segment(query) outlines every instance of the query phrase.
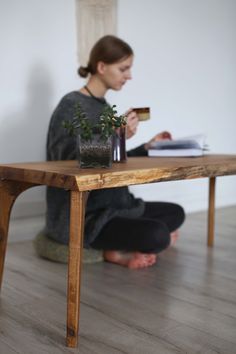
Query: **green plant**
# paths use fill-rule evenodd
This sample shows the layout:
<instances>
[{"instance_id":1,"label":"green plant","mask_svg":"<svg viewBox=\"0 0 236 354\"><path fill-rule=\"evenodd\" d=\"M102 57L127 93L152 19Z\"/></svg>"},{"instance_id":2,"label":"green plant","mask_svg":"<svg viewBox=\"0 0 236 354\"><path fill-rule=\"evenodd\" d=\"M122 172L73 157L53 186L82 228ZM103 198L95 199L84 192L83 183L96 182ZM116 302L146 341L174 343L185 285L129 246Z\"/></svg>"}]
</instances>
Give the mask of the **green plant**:
<instances>
[{"instance_id":1,"label":"green plant","mask_svg":"<svg viewBox=\"0 0 236 354\"><path fill-rule=\"evenodd\" d=\"M86 115L82 110L80 104L76 104L75 109L75 114L72 120L70 121L63 121L62 126L68 131L69 135L77 135L77 134L80 129L80 132L82 139L87 140L91 140L93 132L93 128L91 123L86 116Z\"/></svg>"},{"instance_id":2,"label":"green plant","mask_svg":"<svg viewBox=\"0 0 236 354\"><path fill-rule=\"evenodd\" d=\"M71 121L63 121L63 127L67 130L70 135L77 135L79 130L82 139L87 141L92 139L93 133L100 133L100 140L106 140L115 133L115 130L120 127L126 125L126 119L125 115L117 116L116 105L110 106L106 104L99 118L99 122L95 125L92 125L85 113L83 112L79 103L75 106L75 115Z\"/></svg>"},{"instance_id":3,"label":"green plant","mask_svg":"<svg viewBox=\"0 0 236 354\"><path fill-rule=\"evenodd\" d=\"M99 123L101 130L101 138L106 139L115 133L115 129L126 125L126 119L125 115L122 115L118 116L117 113L116 109L116 105L111 106L107 105L106 104L100 116L100 123Z\"/></svg>"}]
</instances>

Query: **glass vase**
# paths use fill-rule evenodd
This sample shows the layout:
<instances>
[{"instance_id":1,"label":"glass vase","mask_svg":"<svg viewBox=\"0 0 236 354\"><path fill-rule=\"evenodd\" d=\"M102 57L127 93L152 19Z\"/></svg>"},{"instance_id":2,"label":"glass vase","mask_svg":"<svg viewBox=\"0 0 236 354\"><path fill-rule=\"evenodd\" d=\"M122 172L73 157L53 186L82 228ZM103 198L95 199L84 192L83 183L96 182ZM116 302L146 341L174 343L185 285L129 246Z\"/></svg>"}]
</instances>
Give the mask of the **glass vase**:
<instances>
[{"instance_id":1,"label":"glass vase","mask_svg":"<svg viewBox=\"0 0 236 354\"><path fill-rule=\"evenodd\" d=\"M112 146L113 162L126 162L127 158L126 149L126 127L124 126L121 127L116 129L114 136L113 134L112 142Z\"/></svg>"},{"instance_id":2,"label":"glass vase","mask_svg":"<svg viewBox=\"0 0 236 354\"><path fill-rule=\"evenodd\" d=\"M81 168L110 168L112 165L112 137L108 138L105 140L101 138L100 134L93 134L92 139L88 140L83 139L79 134L78 139L78 160Z\"/></svg>"}]
</instances>

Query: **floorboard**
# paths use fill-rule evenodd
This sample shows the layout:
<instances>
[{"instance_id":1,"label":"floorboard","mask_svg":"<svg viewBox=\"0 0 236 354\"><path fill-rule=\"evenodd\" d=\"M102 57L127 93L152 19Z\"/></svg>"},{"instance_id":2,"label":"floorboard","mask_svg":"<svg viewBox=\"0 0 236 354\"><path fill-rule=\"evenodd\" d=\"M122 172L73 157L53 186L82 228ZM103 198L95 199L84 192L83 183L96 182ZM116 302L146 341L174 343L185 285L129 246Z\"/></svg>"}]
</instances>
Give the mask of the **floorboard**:
<instances>
[{"instance_id":1,"label":"floorboard","mask_svg":"<svg viewBox=\"0 0 236 354\"><path fill-rule=\"evenodd\" d=\"M79 349L70 349L65 347L66 316L66 286L67 266L37 258L31 241L17 242L10 243L7 251L6 264L0 302L0 353L13 354L69 353L92 354L114 354L118 353L137 354L171 354L175 353L200 354L211 354L215 353L236 354L236 206L220 209L216 211L215 245L212 249L206 247L206 212L189 214L181 230L179 239L176 245L159 255L157 264L152 268L135 271L107 263L88 264L83 266Z\"/></svg>"}]
</instances>

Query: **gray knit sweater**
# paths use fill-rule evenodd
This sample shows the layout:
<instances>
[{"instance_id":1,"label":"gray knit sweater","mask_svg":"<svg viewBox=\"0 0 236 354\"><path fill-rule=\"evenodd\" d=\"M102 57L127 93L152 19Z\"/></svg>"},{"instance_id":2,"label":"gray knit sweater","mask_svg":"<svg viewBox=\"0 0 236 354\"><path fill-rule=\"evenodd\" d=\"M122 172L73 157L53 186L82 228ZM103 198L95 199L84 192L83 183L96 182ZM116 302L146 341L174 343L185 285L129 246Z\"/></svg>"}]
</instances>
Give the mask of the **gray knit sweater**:
<instances>
[{"instance_id":1,"label":"gray knit sweater","mask_svg":"<svg viewBox=\"0 0 236 354\"><path fill-rule=\"evenodd\" d=\"M76 137L70 136L62 126L62 120L71 120L74 115L75 105L79 102L83 110L92 122L96 123L103 108L106 102L105 99L100 101L76 91L74 91L64 96L56 108L52 116L49 127L47 139L47 160L72 160L76 159ZM126 186L121 188L115 188L99 190L90 192L86 208L84 245L88 248L108 221L117 216L138 217L142 215L144 211L144 202L140 199L134 198ZM47 199L46 232L49 237L63 244L67 244L69 240L69 224L70 202L70 192L60 189L51 187L47 189ZM128 152L128 156L144 156L147 154L143 145Z\"/></svg>"}]
</instances>

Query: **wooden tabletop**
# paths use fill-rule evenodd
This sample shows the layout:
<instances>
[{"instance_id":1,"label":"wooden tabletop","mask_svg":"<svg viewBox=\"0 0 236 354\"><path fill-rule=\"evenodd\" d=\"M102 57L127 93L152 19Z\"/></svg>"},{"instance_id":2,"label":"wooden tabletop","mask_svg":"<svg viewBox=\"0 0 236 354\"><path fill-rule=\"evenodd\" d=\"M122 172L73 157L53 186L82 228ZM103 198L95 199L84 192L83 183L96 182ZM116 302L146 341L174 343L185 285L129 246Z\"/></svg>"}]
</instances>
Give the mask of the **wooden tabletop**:
<instances>
[{"instance_id":1,"label":"wooden tabletop","mask_svg":"<svg viewBox=\"0 0 236 354\"><path fill-rule=\"evenodd\" d=\"M0 165L0 178L9 180L25 182L62 188L82 191L123 186L155 182L175 180L189 179L205 177L212 177L236 174L236 155L207 155L202 157L186 158L142 157L128 158L127 163L114 163L111 169L80 169L77 161L57 161L43 162L21 163L8 164Z\"/></svg>"}]
</instances>

